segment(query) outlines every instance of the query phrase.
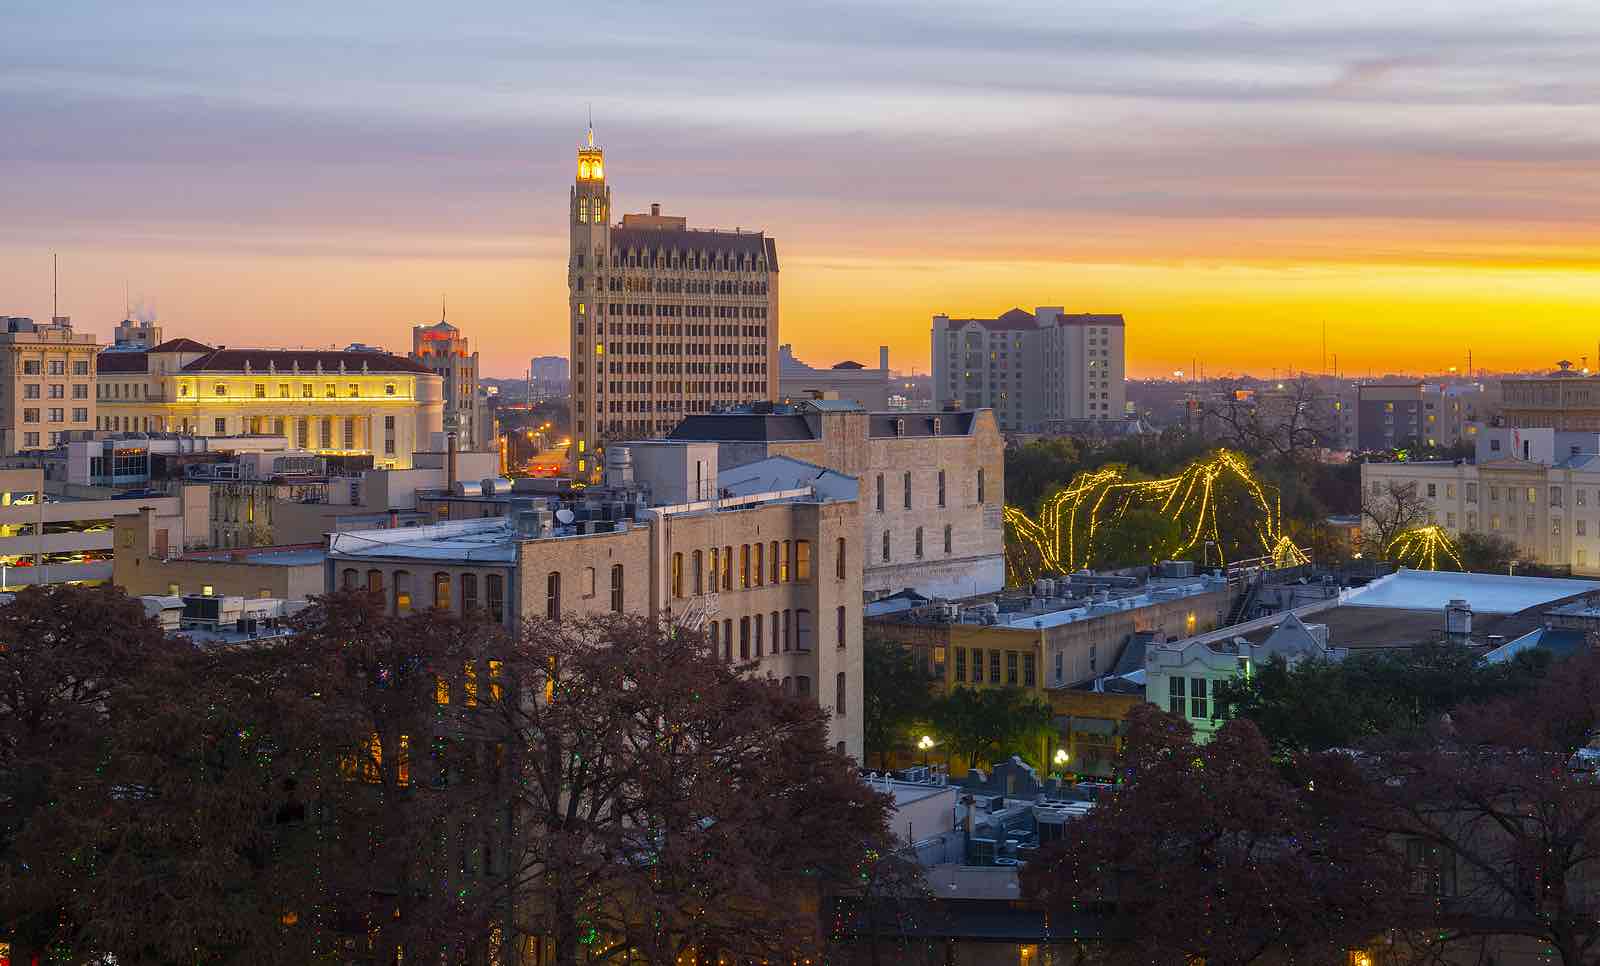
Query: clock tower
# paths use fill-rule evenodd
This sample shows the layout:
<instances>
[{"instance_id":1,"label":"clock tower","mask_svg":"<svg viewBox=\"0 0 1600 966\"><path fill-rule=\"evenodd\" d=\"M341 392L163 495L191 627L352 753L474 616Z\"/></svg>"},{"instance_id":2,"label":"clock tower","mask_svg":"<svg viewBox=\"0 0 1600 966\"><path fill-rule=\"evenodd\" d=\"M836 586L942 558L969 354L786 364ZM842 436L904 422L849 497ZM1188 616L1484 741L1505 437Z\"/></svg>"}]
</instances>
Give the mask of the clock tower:
<instances>
[{"instance_id":1,"label":"clock tower","mask_svg":"<svg viewBox=\"0 0 1600 966\"><path fill-rule=\"evenodd\" d=\"M605 178L603 150L596 145L592 126L577 153L577 169L569 206L570 245L568 274L571 345L571 393L572 443L569 459L574 479L591 480L600 472L602 428L607 417L606 346L604 304L605 270L609 249L611 197Z\"/></svg>"}]
</instances>

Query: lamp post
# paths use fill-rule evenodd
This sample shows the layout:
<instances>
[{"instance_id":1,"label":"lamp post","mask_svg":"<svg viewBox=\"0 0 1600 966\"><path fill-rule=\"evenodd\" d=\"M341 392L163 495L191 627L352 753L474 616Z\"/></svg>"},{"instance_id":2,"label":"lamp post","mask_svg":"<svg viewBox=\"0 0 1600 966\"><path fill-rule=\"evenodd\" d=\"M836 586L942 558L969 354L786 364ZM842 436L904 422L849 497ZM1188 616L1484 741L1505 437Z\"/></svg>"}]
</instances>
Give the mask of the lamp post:
<instances>
[{"instance_id":1,"label":"lamp post","mask_svg":"<svg viewBox=\"0 0 1600 966\"><path fill-rule=\"evenodd\" d=\"M922 752L923 757L922 762L924 766L928 766L928 754L935 743L931 736L927 735L923 735L917 742L917 746Z\"/></svg>"},{"instance_id":2,"label":"lamp post","mask_svg":"<svg viewBox=\"0 0 1600 966\"><path fill-rule=\"evenodd\" d=\"M1053 757L1053 761L1058 772L1064 773L1070 757L1068 751L1063 747L1056 750Z\"/></svg>"}]
</instances>

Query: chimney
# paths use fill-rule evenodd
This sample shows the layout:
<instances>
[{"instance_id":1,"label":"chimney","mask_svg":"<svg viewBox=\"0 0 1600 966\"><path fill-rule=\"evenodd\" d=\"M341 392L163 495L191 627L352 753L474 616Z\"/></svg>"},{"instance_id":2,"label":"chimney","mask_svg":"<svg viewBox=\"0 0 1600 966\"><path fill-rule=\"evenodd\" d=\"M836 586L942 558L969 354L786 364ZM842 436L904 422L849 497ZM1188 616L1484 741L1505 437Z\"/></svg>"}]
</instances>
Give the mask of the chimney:
<instances>
[{"instance_id":1,"label":"chimney","mask_svg":"<svg viewBox=\"0 0 1600 966\"><path fill-rule=\"evenodd\" d=\"M447 475L447 490L454 491L457 480L457 434L453 431L446 434L447 459L446 463Z\"/></svg>"},{"instance_id":2,"label":"chimney","mask_svg":"<svg viewBox=\"0 0 1600 966\"><path fill-rule=\"evenodd\" d=\"M389 512L389 520L388 527L391 529L395 529L399 528L398 513L398 509L391 509Z\"/></svg>"},{"instance_id":3,"label":"chimney","mask_svg":"<svg viewBox=\"0 0 1600 966\"><path fill-rule=\"evenodd\" d=\"M659 203L651 203L651 215L658 217L661 213L661 207Z\"/></svg>"},{"instance_id":4,"label":"chimney","mask_svg":"<svg viewBox=\"0 0 1600 966\"><path fill-rule=\"evenodd\" d=\"M887 372L888 368L888 359L889 349L887 345L879 347L879 370Z\"/></svg>"}]
</instances>

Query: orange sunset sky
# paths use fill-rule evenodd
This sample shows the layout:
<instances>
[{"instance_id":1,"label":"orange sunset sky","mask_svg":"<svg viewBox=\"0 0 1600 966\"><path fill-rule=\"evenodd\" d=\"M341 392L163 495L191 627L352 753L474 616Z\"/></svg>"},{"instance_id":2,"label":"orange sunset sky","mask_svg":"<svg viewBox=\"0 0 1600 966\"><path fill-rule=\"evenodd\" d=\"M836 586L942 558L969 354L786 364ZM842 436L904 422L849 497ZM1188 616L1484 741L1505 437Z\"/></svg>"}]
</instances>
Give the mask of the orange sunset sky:
<instances>
[{"instance_id":1,"label":"orange sunset sky","mask_svg":"<svg viewBox=\"0 0 1600 966\"><path fill-rule=\"evenodd\" d=\"M132 5L67 0L0 12L0 314L50 315L50 252L61 253L61 311L107 340L127 297L175 334L223 344L325 345L362 341L404 350L412 323L437 319L440 295L481 352L485 375L519 376L531 355L566 353L566 197L590 102L618 212L657 202L697 226L763 228L779 239L782 336L806 362L873 361L884 343L896 368L926 370L930 315L991 316L1016 305L1126 314L1129 374L1148 377L1203 363L1206 373L1322 368L1322 325L1344 373L1440 371L1452 365L1520 369L1600 357L1600 56L1600 19L1587 4L1357 2L1317 11L1253 2L958 5L863 3L777 8L727 2L616 6L598 14L495 1L456 11L423 4L272 4L270 13L181 2Z\"/></svg>"}]
</instances>

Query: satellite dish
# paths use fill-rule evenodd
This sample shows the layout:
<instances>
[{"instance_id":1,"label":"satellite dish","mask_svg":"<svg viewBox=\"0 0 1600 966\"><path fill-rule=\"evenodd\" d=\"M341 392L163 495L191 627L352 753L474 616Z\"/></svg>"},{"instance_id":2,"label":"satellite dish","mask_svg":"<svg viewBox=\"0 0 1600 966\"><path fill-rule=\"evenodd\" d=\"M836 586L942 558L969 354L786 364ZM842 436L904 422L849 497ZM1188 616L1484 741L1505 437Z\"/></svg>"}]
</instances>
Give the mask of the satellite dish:
<instances>
[{"instance_id":1,"label":"satellite dish","mask_svg":"<svg viewBox=\"0 0 1600 966\"><path fill-rule=\"evenodd\" d=\"M558 522L563 525L569 525L574 522L575 516L572 510L565 508L561 508L555 512L555 517Z\"/></svg>"}]
</instances>

